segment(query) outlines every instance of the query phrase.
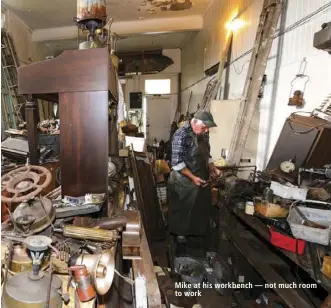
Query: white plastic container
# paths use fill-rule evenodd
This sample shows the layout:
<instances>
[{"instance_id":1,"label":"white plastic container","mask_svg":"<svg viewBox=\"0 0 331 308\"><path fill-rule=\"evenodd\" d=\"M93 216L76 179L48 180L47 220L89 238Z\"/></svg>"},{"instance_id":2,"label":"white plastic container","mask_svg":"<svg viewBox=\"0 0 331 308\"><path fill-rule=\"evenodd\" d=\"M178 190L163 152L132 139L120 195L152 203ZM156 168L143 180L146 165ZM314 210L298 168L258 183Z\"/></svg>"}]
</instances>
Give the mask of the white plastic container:
<instances>
[{"instance_id":1,"label":"white plastic container","mask_svg":"<svg viewBox=\"0 0 331 308\"><path fill-rule=\"evenodd\" d=\"M298 208L307 219L311 221L327 227L327 229L320 229L307 226L303 225L303 220L294 208L297 203L298 202L294 202L291 206L287 220L290 226L292 233L295 238L305 240L310 242L327 246L330 244L331 226L331 210L325 210L306 207L302 206L298 206ZM329 204L323 202L313 201L309 201L309 203Z\"/></svg>"},{"instance_id":2,"label":"white plastic container","mask_svg":"<svg viewBox=\"0 0 331 308\"><path fill-rule=\"evenodd\" d=\"M250 201L247 201L245 205L245 213L248 215L254 215L255 210L254 205L254 203Z\"/></svg>"},{"instance_id":3,"label":"white plastic container","mask_svg":"<svg viewBox=\"0 0 331 308\"><path fill-rule=\"evenodd\" d=\"M125 146L127 147L131 147L132 144L133 146L133 150L137 152L145 152L145 138L137 137L125 136Z\"/></svg>"},{"instance_id":4,"label":"white plastic container","mask_svg":"<svg viewBox=\"0 0 331 308\"><path fill-rule=\"evenodd\" d=\"M280 184L280 183L272 181L271 184L270 189L272 189L275 195L279 196L285 199L302 200L306 200L308 189L304 188L293 187Z\"/></svg>"}]
</instances>

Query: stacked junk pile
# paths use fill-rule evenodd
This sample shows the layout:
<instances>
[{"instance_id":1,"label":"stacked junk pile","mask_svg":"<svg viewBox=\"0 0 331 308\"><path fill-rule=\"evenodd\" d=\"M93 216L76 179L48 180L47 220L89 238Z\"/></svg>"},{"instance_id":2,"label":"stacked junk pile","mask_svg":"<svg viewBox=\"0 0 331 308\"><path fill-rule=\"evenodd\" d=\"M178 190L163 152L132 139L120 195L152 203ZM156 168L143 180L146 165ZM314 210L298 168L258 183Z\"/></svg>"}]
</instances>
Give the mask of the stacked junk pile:
<instances>
[{"instance_id":1,"label":"stacked junk pile","mask_svg":"<svg viewBox=\"0 0 331 308\"><path fill-rule=\"evenodd\" d=\"M212 183L214 205L223 206L246 223L245 218L254 217L250 221L258 226L263 225L269 234L265 236L272 245L285 252L293 255L305 268L309 267L309 271L313 279L324 286L328 286L331 279L331 252L330 248L331 234L331 150L328 144L331 137L331 123L329 118L325 117L321 118L317 117L317 113L327 109L330 104L330 96L319 109L314 111L310 116L303 116L296 113L291 115L285 122L277 143L265 170L257 171L256 166L231 166L226 163L226 158L215 163L221 171L221 176ZM233 291L222 289L218 287L232 281L240 281L234 260L208 251L206 258L179 257L172 261L172 272L164 270L165 276L160 277L160 287L167 301L177 306L192 305L198 301L193 297L180 297L170 294L170 290L175 291L175 281L183 290L200 285L204 282L214 286L219 295L234 295ZM279 307L285 307L280 298L273 293L262 293L253 303L258 306L273 301L279 303ZM247 178L241 176L251 169ZM238 306L234 298L233 305ZM179 284L179 281L187 282Z\"/></svg>"},{"instance_id":2,"label":"stacked junk pile","mask_svg":"<svg viewBox=\"0 0 331 308\"><path fill-rule=\"evenodd\" d=\"M218 183L219 195L219 201L238 217L251 222L255 225L267 225L269 230L269 236L266 236L272 245L295 256L304 264L311 264L313 279L318 282L331 279L330 263L331 259L330 241L331 234L331 151L328 144L331 137L331 125L330 118L325 117L321 118L317 117L318 112L324 114L322 110L316 110L309 116L304 116L294 113L286 120L274 150L264 171L253 171L247 180L238 178L231 167L223 167L223 180ZM330 96L323 104L325 110L330 101ZM249 216L254 216L255 221L248 219Z\"/></svg>"},{"instance_id":3,"label":"stacked junk pile","mask_svg":"<svg viewBox=\"0 0 331 308\"><path fill-rule=\"evenodd\" d=\"M46 159L36 161L41 165L30 165L28 158L30 145L27 140L25 126L21 125L19 130L9 130L11 137L7 138L2 145L3 152L1 186L1 251L2 307L93 307L107 304L116 300L116 296L112 296L112 290L120 290L118 283L121 276L129 285L130 292L136 273L123 277L121 260L138 260L146 263L141 256L141 243L144 236L142 221L147 228L146 235L148 239L160 235L156 228L164 222L159 208L154 206L157 192L151 197L144 184L152 181L148 178L153 172L144 177L140 168L147 169L142 157L139 161L133 154L128 157L109 157L108 170L108 190L103 193L88 193L77 198L63 194L66 185L61 186L61 174L58 170L61 163L57 157L47 160L47 155L43 155L42 147L39 143L39 157ZM83 18L84 8L78 5L80 20L91 33L96 32L96 28L105 26L105 1L93 1L97 4L91 8L91 13L99 18ZM40 133L54 137L59 135L59 121L43 121L38 127ZM129 182L129 178L134 179L135 192ZM90 33L89 39L93 44L94 36ZM57 167L49 166L55 159ZM143 285L142 292L147 293ZM113 307L119 307L117 302ZM59 152L59 147L54 148Z\"/></svg>"},{"instance_id":4,"label":"stacked junk pile","mask_svg":"<svg viewBox=\"0 0 331 308\"><path fill-rule=\"evenodd\" d=\"M52 178L51 174L46 168L39 166L27 165L15 169L4 174L1 179L2 195L1 256L3 291L2 303L4 307L40 307L59 307L71 303L88 303L92 307L96 301L102 302L102 297L108 293L113 283L114 277L116 271L115 266L116 254L122 252L123 259L141 259L140 254L141 228L139 212L133 203L129 205L130 211L116 206L123 201L114 202L112 207L113 213L110 217L98 218L101 209L106 199L105 195L88 194L83 198L76 198L65 196L61 199L61 185L46 195L45 193L51 182ZM109 203L114 201L119 186L112 185L112 190L109 197ZM123 176L123 172L118 172L110 167L112 179Z\"/></svg>"}]
</instances>

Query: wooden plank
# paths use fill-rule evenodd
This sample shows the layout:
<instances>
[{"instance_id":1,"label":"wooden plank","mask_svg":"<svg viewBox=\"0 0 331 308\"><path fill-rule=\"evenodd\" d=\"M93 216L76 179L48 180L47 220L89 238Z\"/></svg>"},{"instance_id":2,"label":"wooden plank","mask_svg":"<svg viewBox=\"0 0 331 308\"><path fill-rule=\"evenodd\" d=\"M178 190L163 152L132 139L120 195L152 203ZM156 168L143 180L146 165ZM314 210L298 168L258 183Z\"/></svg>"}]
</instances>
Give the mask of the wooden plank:
<instances>
[{"instance_id":1,"label":"wooden plank","mask_svg":"<svg viewBox=\"0 0 331 308\"><path fill-rule=\"evenodd\" d=\"M141 213L142 221L144 226L146 230L146 236L148 241L151 246L153 240L161 240L165 239L167 235L165 223L163 219L161 209L157 195L156 187L152 172L152 167L148 159L145 154L142 154L143 159L137 157L137 152L132 152L132 159L133 175L135 190L138 202L138 207Z\"/></svg>"},{"instance_id":2,"label":"wooden plank","mask_svg":"<svg viewBox=\"0 0 331 308\"><path fill-rule=\"evenodd\" d=\"M151 255L148 244L144 228L142 226L142 232L140 249L141 255L142 260L132 260L134 278L142 274L146 279L148 306L150 308L161 308L161 296L156 275L154 269L153 261Z\"/></svg>"},{"instance_id":3,"label":"wooden plank","mask_svg":"<svg viewBox=\"0 0 331 308\"><path fill-rule=\"evenodd\" d=\"M242 254L261 276L265 279L268 284L274 284L277 286L288 283L277 273L273 267L266 263L268 258L263 251L254 249L248 241L244 238L240 237L240 234L235 226L238 227L238 223L230 212L227 208L223 206L220 217L220 229L224 231L226 235L234 245ZM298 293L295 289L287 288L277 288L272 288L284 301L290 308L309 308L312 306L306 302ZM263 259L261 258L261 254L263 255Z\"/></svg>"},{"instance_id":4,"label":"wooden plank","mask_svg":"<svg viewBox=\"0 0 331 308\"><path fill-rule=\"evenodd\" d=\"M66 92L104 91L108 90L109 85L110 63L107 48L93 48L85 50L71 50L65 51L54 59L33 63L26 66L22 66L18 68L18 82L19 94L61 93Z\"/></svg>"},{"instance_id":5,"label":"wooden plank","mask_svg":"<svg viewBox=\"0 0 331 308\"><path fill-rule=\"evenodd\" d=\"M106 193L108 188L108 91L101 91L97 92L87 92L65 93L60 93L60 108L61 130L60 138L62 195L77 196L82 196L88 193Z\"/></svg>"}]
</instances>

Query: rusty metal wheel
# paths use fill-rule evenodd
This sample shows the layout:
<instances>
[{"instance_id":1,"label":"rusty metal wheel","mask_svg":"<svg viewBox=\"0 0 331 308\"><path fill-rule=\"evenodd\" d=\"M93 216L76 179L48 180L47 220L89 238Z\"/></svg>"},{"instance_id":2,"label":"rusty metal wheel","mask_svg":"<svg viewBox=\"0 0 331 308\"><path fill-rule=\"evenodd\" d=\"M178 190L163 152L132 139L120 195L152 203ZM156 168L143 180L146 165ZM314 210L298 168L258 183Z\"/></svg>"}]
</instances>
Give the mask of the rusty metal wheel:
<instances>
[{"instance_id":1,"label":"rusty metal wheel","mask_svg":"<svg viewBox=\"0 0 331 308\"><path fill-rule=\"evenodd\" d=\"M40 194L44 188L45 188L50 184L52 177L50 171L43 167L39 166L30 165L18 168L8 173L1 177L1 192L6 192L10 193L8 197L4 196L1 197L2 202L14 202L12 203L22 202L30 199Z\"/></svg>"}]
</instances>

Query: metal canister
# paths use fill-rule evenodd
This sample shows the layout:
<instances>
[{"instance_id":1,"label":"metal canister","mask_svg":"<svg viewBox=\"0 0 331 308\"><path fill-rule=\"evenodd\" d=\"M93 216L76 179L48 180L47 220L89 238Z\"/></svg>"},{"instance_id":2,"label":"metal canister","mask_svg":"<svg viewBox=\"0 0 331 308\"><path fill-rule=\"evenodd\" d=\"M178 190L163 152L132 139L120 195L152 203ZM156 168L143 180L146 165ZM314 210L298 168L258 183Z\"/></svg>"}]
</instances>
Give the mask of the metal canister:
<instances>
[{"instance_id":1,"label":"metal canister","mask_svg":"<svg viewBox=\"0 0 331 308\"><path fill-rule=\"evenodd\" d=\"M77 0L77 16L78 22L82 22L93 19L96 20L105 21L107 16L106 11L106 4L105 0Z\"/></svg>"},{"instance_id":2,"label":"metal canister","mask_svg":"<svg viewBox=\"0 0 331 308\"><path fill-rule=\"evenodd\" d=\"M96 293L92 284L91 276L90 275L85 265L74 265L76 266L71 266L69 269L70 272L73 272L74 279L77 287L77 293L79 298L81 302L86 302L91 300L95 298L96 297Z\"/></svg>"}]
</instances>

